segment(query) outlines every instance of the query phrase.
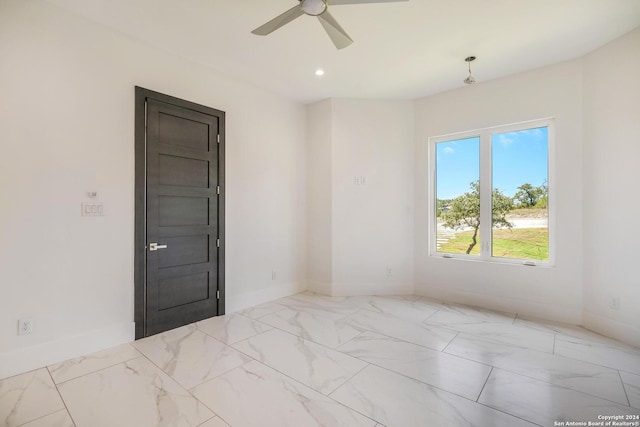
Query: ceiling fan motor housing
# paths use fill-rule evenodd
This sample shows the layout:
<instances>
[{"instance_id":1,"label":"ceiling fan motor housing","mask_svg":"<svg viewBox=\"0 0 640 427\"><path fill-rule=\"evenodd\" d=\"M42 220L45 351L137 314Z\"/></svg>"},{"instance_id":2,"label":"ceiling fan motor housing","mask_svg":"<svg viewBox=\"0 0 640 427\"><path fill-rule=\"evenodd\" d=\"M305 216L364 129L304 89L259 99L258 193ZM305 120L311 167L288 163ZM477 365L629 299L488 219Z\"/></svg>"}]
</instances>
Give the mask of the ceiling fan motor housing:
<instances>
[{"instance_id":1,"label":"ceiling fan motor housing","mask_svg":"<svg viewBox=\"0 0 640 427\"><path fill-rule=\"evenodd\" d=\"M324 13L327 9L327 5L326 0L300 0L300 6L304 13L311 16L318 16Z\"/></svg>"}]
</instances>

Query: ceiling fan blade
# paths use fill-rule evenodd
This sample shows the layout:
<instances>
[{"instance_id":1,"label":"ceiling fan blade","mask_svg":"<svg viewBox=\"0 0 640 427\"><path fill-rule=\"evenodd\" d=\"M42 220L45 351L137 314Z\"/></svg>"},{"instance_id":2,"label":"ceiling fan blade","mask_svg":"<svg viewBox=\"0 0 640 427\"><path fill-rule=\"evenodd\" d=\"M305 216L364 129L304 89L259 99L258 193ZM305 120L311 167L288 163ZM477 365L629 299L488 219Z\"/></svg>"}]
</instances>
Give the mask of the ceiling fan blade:
<instances>
[{"instance_id":1,"label":"ceiling fan blade","mask_svg":"<svg viewBox=\"0 0 640 427\"><path fill-rule=\"evenodd\" d=\"M317 16L320 22L338 50L346 47L350 45L353 41L346 32L338 23L328 11L325 12Z\"/></svg>"},{"instance_id":2,"label":"ceiling fan blade","mask_svg":"<svg viewBox=\"0 0 640 427\"><path fill-rule=\"evenodd\" d=\"M383 3L398 2L409 1L407 0L329 0L326 2L330 5L342 5L355 4L376 3Z\"/></svg>"},{"instance_id":3,"label":"ceiling fan blade","mask_svg":"<svg viewBox=\"0 0 640 427\"><path fill-rule=\"evenodd\" d=\"M298 4L292 8L261 26L252 31L252 33L258 35L265 36L269 34L304 14L304 12Z\"/></svg>"}]
</instances>

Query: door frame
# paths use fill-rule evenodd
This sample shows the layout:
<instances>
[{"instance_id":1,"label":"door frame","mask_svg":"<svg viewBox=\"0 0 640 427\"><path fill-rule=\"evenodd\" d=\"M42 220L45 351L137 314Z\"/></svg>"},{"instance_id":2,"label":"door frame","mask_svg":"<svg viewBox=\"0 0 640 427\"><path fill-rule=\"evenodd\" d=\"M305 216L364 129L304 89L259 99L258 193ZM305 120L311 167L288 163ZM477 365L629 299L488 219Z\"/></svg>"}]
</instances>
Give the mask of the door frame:
<instances>
[{"instance_id":1,"label":"door frame","mask_svg":"<svg viewBox=\"0 0 640 427\"><path fill-rule=\"evenodd\" d=\"M218 201L218 231L220 242L218 250L218 289L220 293L218 301L218 315L225 314L225 168L225 112L195 103L136 86L135 91L135 208L134 235L134 307L135 339L145 338L146 330L146 257L147 253L146 242L146 164L147 151L146 142L146 99L152 99L165 103L217 117L219 137L218 150L218 183L220 190Z\"/></svg>"}]
</instances>

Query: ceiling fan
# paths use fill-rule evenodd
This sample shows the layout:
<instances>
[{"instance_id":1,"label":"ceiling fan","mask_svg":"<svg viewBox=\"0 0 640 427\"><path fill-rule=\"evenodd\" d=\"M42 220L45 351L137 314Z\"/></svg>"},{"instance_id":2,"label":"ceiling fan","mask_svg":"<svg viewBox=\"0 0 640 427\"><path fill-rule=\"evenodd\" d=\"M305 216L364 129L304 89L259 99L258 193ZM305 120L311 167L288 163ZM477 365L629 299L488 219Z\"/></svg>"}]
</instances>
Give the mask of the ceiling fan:
<instances>
[{"instance_id":1,"label":"ceiling fan","mask_svg":"<svg viewBox=\"0 0 640 427\"><path fill-rule=\"evenodd\" d=\"M345 31L328 11L328 6L353 4L372 3L382 3L406 1L409 0L298 0L299 4L261 26L252 31L253 34L264 36L269 34L297 18L305 14L311 16L316 16L335 45L337 49L341 49L350 45L353 41Z\"/></svg>"}]
</instances>

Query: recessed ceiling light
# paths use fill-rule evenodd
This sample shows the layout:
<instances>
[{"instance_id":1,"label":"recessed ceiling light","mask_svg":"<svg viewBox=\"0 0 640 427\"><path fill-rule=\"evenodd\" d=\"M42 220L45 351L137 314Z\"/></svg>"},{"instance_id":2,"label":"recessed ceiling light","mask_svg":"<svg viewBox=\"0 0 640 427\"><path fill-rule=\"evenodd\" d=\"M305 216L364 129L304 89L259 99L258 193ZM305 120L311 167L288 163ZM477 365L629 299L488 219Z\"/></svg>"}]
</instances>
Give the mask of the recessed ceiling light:
<instances>
[{"instance_id":1,"label":"recessed ceiling light","mask_svg":"<svg viewBox=\"0 0 640 427\"><path fill-rule=\"evenodd\" d=\"M324 75L325 73L323 69L318 69L315 71L315 75L319 77Z\"/></svg>"}]
</instances>

